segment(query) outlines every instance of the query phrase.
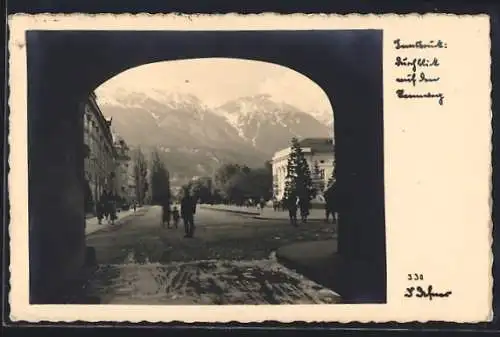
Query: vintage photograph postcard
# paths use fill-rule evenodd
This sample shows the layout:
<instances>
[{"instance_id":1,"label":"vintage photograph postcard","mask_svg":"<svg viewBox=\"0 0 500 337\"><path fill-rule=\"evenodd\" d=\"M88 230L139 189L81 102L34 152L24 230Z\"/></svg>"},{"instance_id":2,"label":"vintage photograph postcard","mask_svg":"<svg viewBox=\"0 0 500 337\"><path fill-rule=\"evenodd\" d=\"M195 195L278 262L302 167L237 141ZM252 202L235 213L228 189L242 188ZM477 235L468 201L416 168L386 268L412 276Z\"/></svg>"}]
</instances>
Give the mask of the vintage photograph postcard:
<instances>
[{"instance_id":1,"label":"vintage photograph postcard","mask_svg":"<svg viewBox=\"0 0 500 337\"><path fill-rule=\"evenodd\" d=\"M491 123L490 24L488 15L280 15L271 13L255 15L16 14L8 18L9 113L10 283L9 301L12 321L85 322L295 322L486 322L492 319Z\"/></svg>"}]
</instances>

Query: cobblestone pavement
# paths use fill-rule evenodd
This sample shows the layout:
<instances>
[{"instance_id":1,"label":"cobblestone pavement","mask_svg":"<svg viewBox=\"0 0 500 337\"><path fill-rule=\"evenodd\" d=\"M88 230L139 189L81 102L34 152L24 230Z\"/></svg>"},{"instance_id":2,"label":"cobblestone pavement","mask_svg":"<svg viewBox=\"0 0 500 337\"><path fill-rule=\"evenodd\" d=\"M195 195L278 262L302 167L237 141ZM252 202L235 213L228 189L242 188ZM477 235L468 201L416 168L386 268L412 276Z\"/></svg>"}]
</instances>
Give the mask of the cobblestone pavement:
<instances>
[{"instance_id":1,"label":"cobblestone pavement","mask_svg":"<svg viewBox=\"0 0 500 337\"><path fill-rule=\"evenodd\" d=\"M197 230L193 239L185 239L183 229L162 229L160 225L160 210L154 206L142 216L136 217L122 226L90 235L87 239L87 244L96 248L99 267L84 289L85 297L96 299L99 303L124 304L286 304L336 303L340 300L334 291L325 288L282 266L272 258L272 252L282 245L292 242L329 239L334 235L332 225L323 223L302 224L297 229L285 222L250 219L236 215L208 210L198 210L196 218Z\"/></svg>"}]
</instances>

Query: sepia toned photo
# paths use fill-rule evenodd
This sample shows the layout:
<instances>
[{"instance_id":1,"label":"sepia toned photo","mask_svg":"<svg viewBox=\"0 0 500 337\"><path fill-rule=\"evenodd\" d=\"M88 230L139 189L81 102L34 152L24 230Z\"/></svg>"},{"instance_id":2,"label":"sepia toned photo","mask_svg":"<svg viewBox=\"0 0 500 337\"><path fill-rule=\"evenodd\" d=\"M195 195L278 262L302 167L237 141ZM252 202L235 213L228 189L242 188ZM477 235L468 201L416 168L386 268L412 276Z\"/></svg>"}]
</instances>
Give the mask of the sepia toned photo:
<instances>
[{"instance_id":1,"label":"sepia toned photo","mask_svg":"<svg viewBox=\"0 0 500 337\"><path fill-rule=\"evenodd\" d=\"M385 270L382 157L382 31L360 31L302 32L165 32L59 31L27 33L28 59L33 52L34 64L28 62L29 89L28 104L36 115L57 114L38 121L29 118L30 130L30 206L53 219L47 224L32 223L33 244L46 236L46 240L31 257L32 271L45 264L55 268L79 262L64 259L80 256L83 267L93 268L87 282L65 293L47 272L39 276L32 272L31 301L44 303L161 304L278 304L385 302ZM46 187L60 196L56 183L69 190L60 205L51 200ZM363 48L372 56L361 70L353 67ZM321 58L338 58L326 72ZM51 54L59 46L65 49L61 61ZM345 134L351 123L359 129L355 135ZM365 92L364 100L358 100L357 89ZM58 240L56 233L65 233L65 241ZM319 58L318 63L310 59L311 52ZM344 254L338 249L345 238ZM323 42L309 45L314 37ZM48 297L53 285L56 297ZM56 182L47 185L52 173ZM339 273L336 285L332 273ZM338 106L335 112L329 98Z\"/></svg>"},{"instance_id":2,"label":"sepia toned photo","mask_svg":"<svg viewBox=\"0 0 500 337\"><path fill-rule=\"evenodd\" d=\"M316 319L336 321L363 320L418 320L415 304L420 302L427 318L465 317L445 309L469 296L449 280L455 272L444 275L443 260L429 258L440 252L457 253L465 234L460 221L473 218L481 222L470 239L472 254L479 256L475 278L485 292L476 299L477 316L488 311L489 253L488 156L464 164L453 143L468 122L489 131L488 67L475 69L476 86L483 96L475 106L481 118L473 120L459 111L462 88L454 89L449 64L459 52L456 39L450 34L438 39L423 31L421 41L410 28L400 33L375 17L332 19L329 26L325 17L300 25L300 16L257 28L266 16L209 16L192 21L171 15L171 23L144 16L88 16L68 16L44 19L20 15L11 37L11 114L18 116L10 142L13 153L26 155L15 163L27 165L11 177L10 189L14 189L14 178L25 179L24 200L20 193L12 206L20 225L11 227L11 239L25 240L25 245L12 246L11 260L26 268L13 268L11 304L16 295L36 319L83 320L162 320L161 309L194 321L252 321L249 309L260 318L287 321ZM455 128L445 146L439 135L445 122L438 117L425 127L415 116L449 109L457 114ZM459 166L463 172L476 173L475 185L448 185L450 168ZM467 145L479 156L488 153L487 138L477 137ZM470 19L461 25L466 33L487 25ZM452 224L457 239L437 244ZM430 16L428 26L440 22L456 27L452 21ZM194 315L195 310L213 310L209 319ZM479 207L459 208L473 199ZM151 316L129 316L137 309ZM487 42L488 29L479 30ZM142 28L130 28L142 19ZM488 56L478 49L478 58ZM21 275L27 286L20 286ZM13 104L14 94L20 105Z\"/></svg>"}]
</instances>

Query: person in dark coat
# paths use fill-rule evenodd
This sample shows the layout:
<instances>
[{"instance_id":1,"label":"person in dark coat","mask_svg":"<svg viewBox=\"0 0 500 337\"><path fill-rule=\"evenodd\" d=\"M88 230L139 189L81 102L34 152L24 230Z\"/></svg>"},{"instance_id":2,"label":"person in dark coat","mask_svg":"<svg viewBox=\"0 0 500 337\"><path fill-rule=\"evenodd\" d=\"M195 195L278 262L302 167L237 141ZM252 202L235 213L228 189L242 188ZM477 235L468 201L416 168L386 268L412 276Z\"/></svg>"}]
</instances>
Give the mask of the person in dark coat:
<instances>
[{"instance_id":1,"label":"person in dark coat","mask_svg":"<svg viewBox=\"0 0 500 337\"><path fill-rule=\"evenodd\" d=\"M100 200L103 217L104 218L108 221L109 221L110 214L109 199L107 191L104 190L101 196Z\"/></svg>"},{"instance_id":2,"label":"person in dark coat","mask_svg":"<svg viewBox=\"0 0 500 337\"><path fill-rule=\"evenodd\" d=\"M185 238L192 238L194 235L195 226L194 223L194 216L196 212L196 200L190 194L188 189L186 189L183 197L181 200L181 216L183 220L185 229Z\"/></svg>"},{"instance_id":3,"label":"person in dark coat","mask_svg":"<svg viewBox=\"0 0 500 337\"><path fill-rule=\"evenodd\" d=\"M167 228L170 228L171 215L170 204L169 202L165 202L162 206L162 228L166 227L165 226L165 223L167 223Z\"/></svg>"},{"instance_id":4,"label":"person in dark coat","mask_svg":"<svg viewBox=\"0 0 500 337\"><path fill-rule=\"evenodd\" d=\"M172 211L174 224L176 229L178 228L178 224L180 219L180 214L178 209L177 206L174 206Z\"/></svg>"},{"instance_id":5,"label":"person in dark coat","mask_svg":"<svg viewBox=\"0 0 500 337\"><path fill-rule=\"evenodd\" d=\"M110 210L110 212L109 212L111 224L114 224L115 220L117 220L117 214L116 201L112 200L109 204Z\"/></svg>"},{"instance_id":6,"label":"person in dark coat","mask_svg":"<svg viewBox=\"0 0 500 337\"><path fill-rule=\"evenodd\" d=\"M108 209L109 219L112 225L114 223L117 218L117 217L116 196L112 194L109 194L108 206L109 210Z\"/></svg>"},{"instance_id":7,"label":"person in dark coat","mask_svg":"<svg viewBox=\"0 0 500 337\"><path fill-rule=\"evenodd\" d=\"M264 198L262 196L259 201L260 210L263 211L266 203Z\"/></svg>"},{"instance_id":8,"label":"person in dark coat","mask_svg":"<svg viewBox=\"0 0 500 337\"><path fill-rule=\"evenodd\" d=\"M289 217L291 225L296 226L297 224L297 218L298 202L296 197L290 197L285 200L286 205L286 209L287 207L289 213Z\"/></svg>"},{"instance_id":9,"label":"person in dark coat","mask_svg":"<svg viewBox=\"0 0 500 337\"><path fill-rule=\"evenodd\" d=\"M104 215L103 205L102 201L98 201L96 205L96 215L98 220L98 224L102 224L102 222Z\"/></svg>"},{"instance_id":10,"label":"person in dark coat","mask_svg":"<svg viewBox=\"0 0 500 337\"><path fill-rule=\"evenodd\" d=\"M328 224L329 220L329 216L332 215L333 224L337 222L337 219L336 214L338 205L337 194L337 189L335 185L331 185L327 190L325 194L325 220Z\"/></svg>"},{"instance_id":11,"label":"person in dark coat","mask_svg":"<svg viewBox=\"0 0 500 337\"><path fill-rule=\"evenodd\" d=\"M306 197L300 197L299 200L299 204L301 219L304 224L305 222L306 224L309 213L310 207L310 202L308 198Z\"/></svg>"}]
</instances>

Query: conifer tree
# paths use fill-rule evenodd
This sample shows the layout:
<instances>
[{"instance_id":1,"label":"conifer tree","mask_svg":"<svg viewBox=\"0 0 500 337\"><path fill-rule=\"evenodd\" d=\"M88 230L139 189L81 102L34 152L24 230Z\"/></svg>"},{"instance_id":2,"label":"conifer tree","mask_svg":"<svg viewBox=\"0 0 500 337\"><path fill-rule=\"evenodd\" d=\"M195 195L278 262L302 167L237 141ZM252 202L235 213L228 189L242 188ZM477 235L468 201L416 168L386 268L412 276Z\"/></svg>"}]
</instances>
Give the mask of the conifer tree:
<instances>
[{"instance_id":1,"label":"conifer tree","mask_svg":"<svg viewBox=\"0 0 500 337\"><path fill-rule=\"evenodd\" d=\"M321 170L319 166L319 164L317 160L315 160L312 173L313 180L314 194L315 196L324 191L324 179L321 175Z\"/></svg>"},{"instance_id":2,"label":"conifer tree","mask_svg":"<svg viewBox=\"0 0 500 337\"><path fill-rule=\"evenodd\" d=\"M297 139L294 137L291 142L291 152L288 159L287 166L287 175L285 179L285 189L284 198L287 200L293 199L297 197L304 198L311 200L314 194L314 190L309 166L303 152Z\"/></svg>"}]
</instances>

